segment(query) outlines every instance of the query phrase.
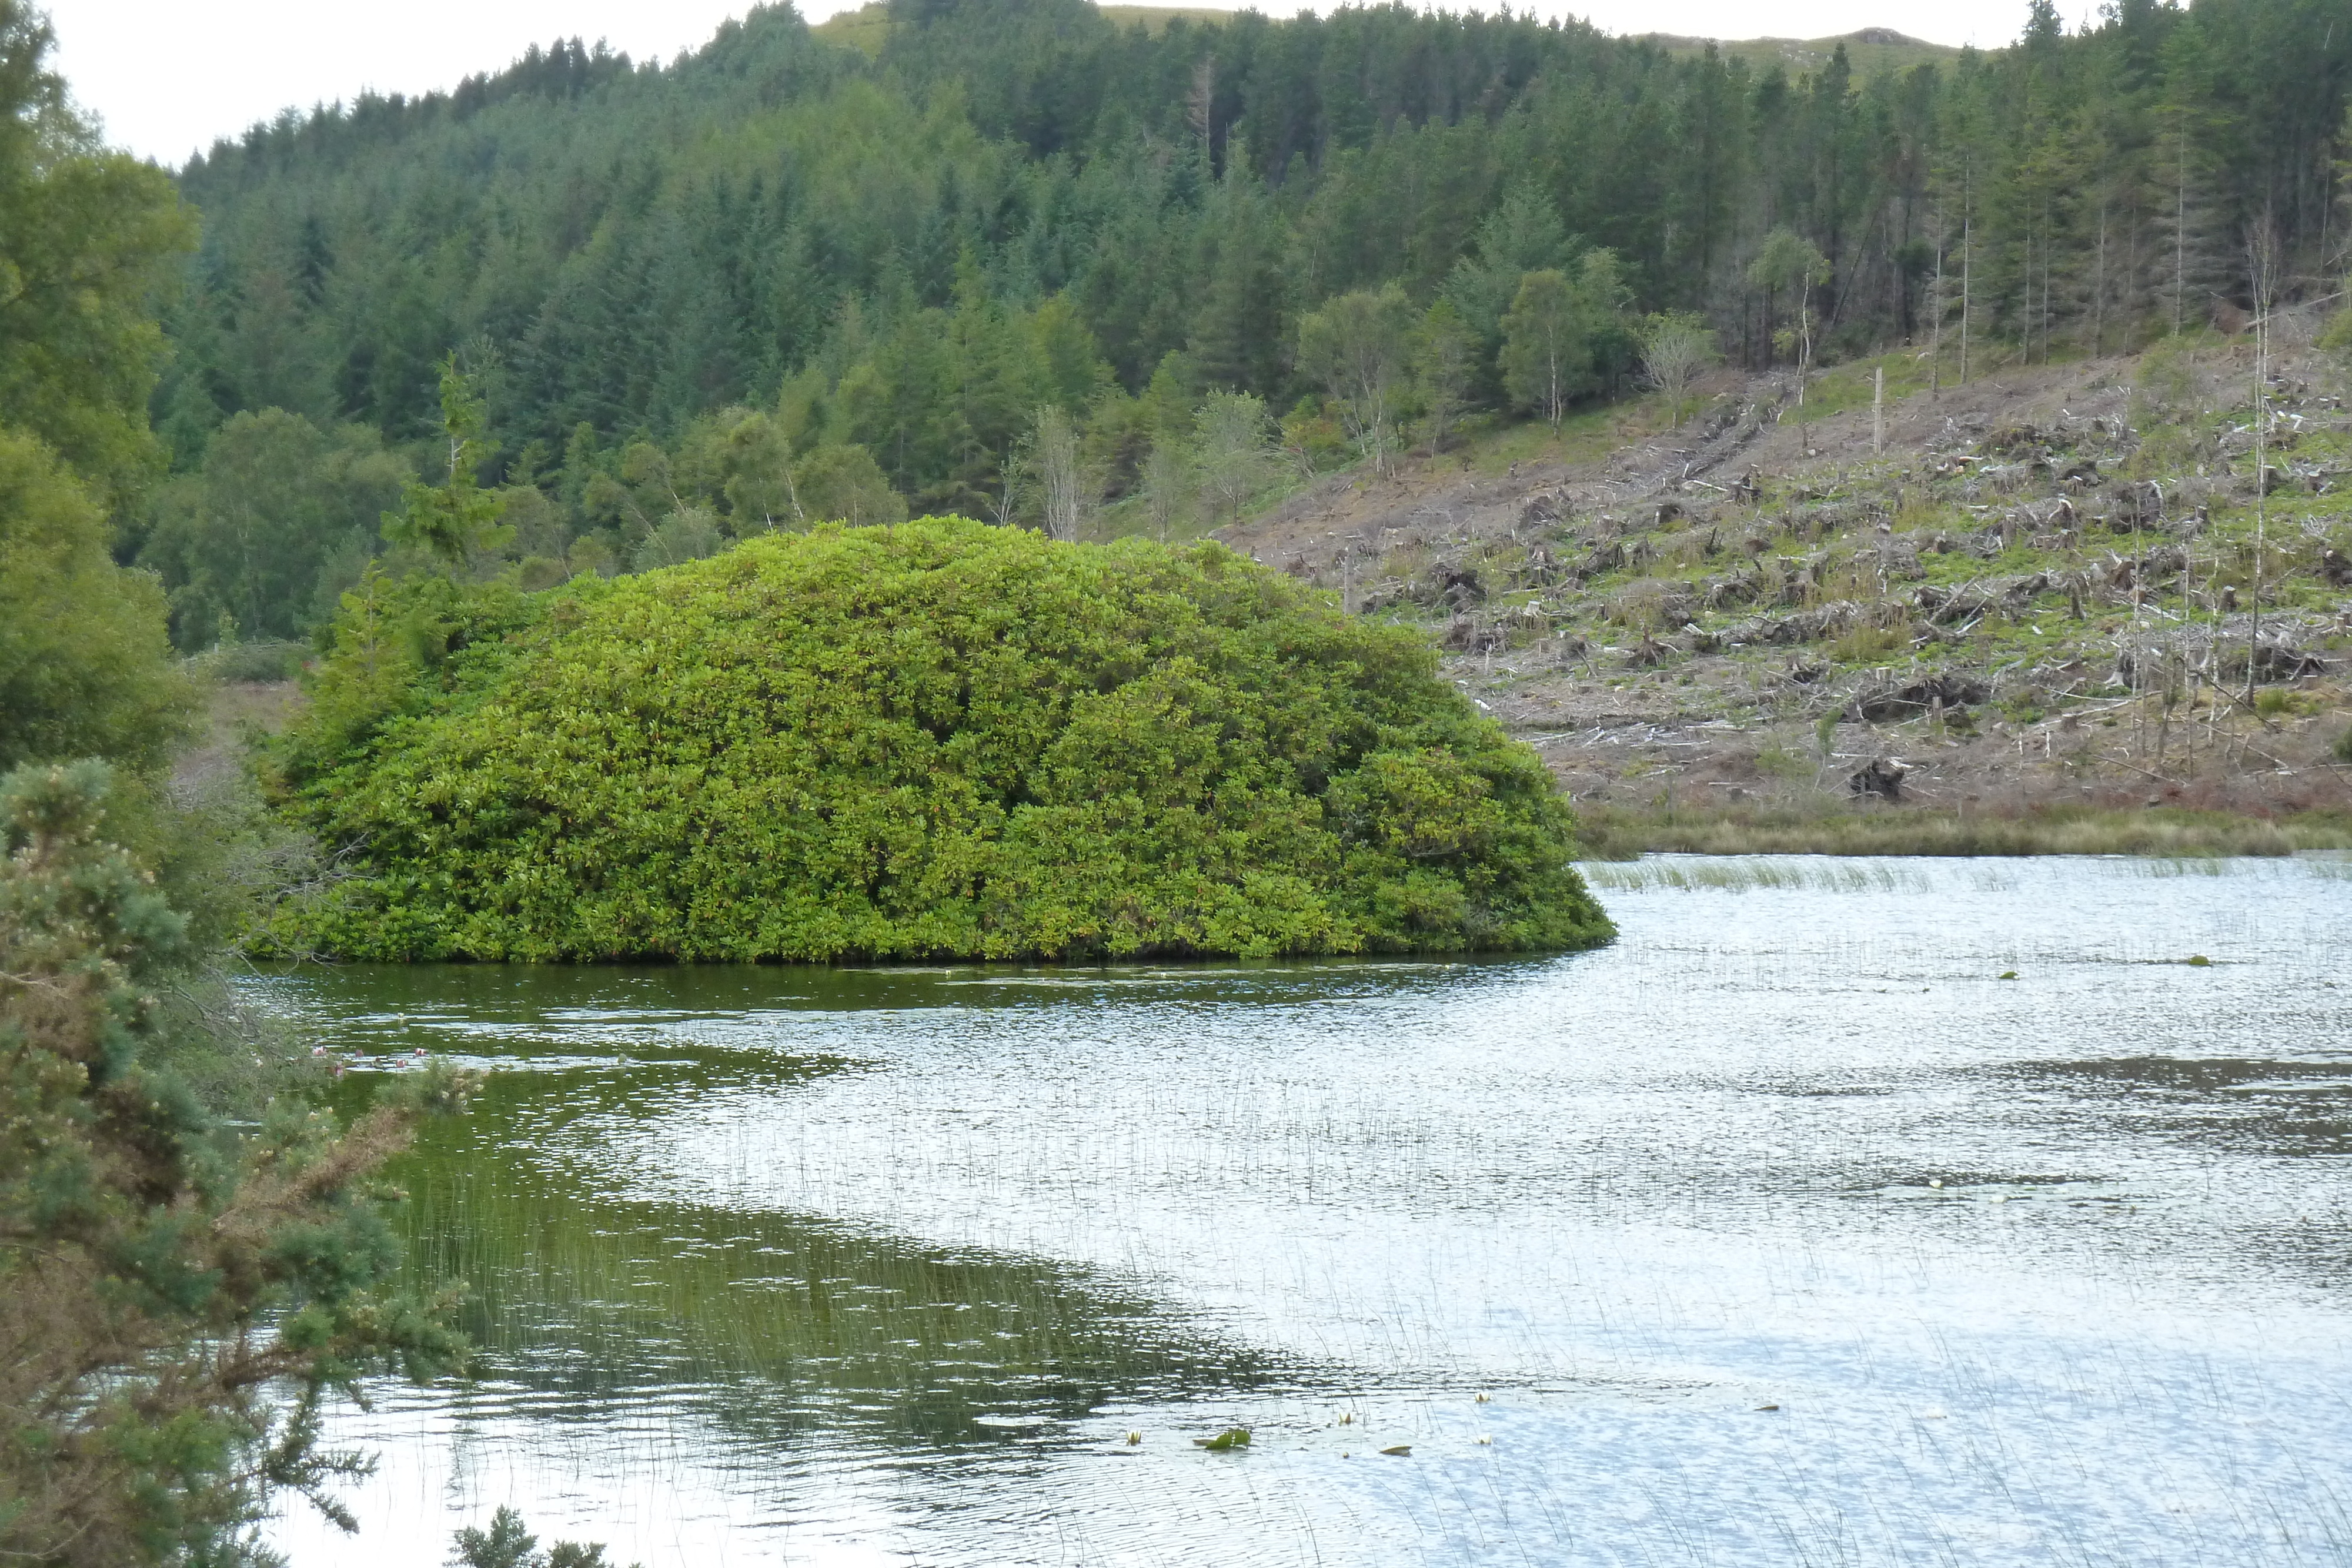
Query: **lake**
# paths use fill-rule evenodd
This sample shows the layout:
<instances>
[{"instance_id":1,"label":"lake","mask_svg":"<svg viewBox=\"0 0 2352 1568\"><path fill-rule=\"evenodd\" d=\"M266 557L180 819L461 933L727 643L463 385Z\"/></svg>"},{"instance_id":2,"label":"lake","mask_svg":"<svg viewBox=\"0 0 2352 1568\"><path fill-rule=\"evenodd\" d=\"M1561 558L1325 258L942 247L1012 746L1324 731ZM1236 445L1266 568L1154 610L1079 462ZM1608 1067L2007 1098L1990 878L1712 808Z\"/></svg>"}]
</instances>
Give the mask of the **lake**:
<instances>
[{"instance_id":1,"label":"lake","mask_svg":"<svg viewBox=\"0 0 2352 1568\"><path fill-rule=\"evenodd\" d=\"M383 1392L331 1433L382 1455L347 1539L298 1503L273 1530L297 1565L438 1563L454 1530L511 1502L541 1537L605 1541L618 1564L2306 1564L2352 1563L2352 868L2338 862L1651 860L1594 872L1622 938L1608 950L1548 959L1019 969L341 967L258 978L256 991L363 1062L344 1082L355 1098L419 1047L488 1071L478 1108L406 1162L419 1275L471 1288L461 1319L486 1355L473 1383ZM1234 1426L1254 1434L1245 1451L1195 1446Z\"/></svg>"}]
</instances>

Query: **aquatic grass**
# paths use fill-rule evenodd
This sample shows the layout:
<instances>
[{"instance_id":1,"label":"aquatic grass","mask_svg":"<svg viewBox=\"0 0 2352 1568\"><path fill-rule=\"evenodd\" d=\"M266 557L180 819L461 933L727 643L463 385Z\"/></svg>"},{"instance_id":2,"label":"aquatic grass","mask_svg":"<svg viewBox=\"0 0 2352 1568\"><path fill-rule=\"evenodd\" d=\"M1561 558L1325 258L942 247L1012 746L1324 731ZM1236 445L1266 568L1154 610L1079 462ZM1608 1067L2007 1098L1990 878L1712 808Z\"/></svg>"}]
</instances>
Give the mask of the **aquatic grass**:
<instances>
[{"instance_id":1,"label":"aquatic grass","mask_svg":"<svg viewBox=\"0 0 2352 1568\"><path fill-rule=\"evenodd\" d=\"M1696 855L1948 856L2130 855L2162 859L2284 857L2317 851L2352 851L2352 819L2338 811L2314 811L2268 820L2170 809L2125 810L2072 808L2005 815L1853 807L1839 801L1822 808L1711 813L1639 811L1601 804L1579 804L1580 838L1585 851L1588 879L1592 863L1658 852Z\"/></svg>"},{"instance_id":2,"label":"aquatic grass","mask_svg":"<svg viewBox=\"0 0 2352 1568\"><path fill-rule=\"evenodd\" d=\"M2157 880L2186 877L2220 878L2265 873L2330 880L2352 880L2352 861L2326 852L2299 852L2289 856L2235 857L2218 855L2202 855L2136 858L2128 862L2130 875Z\"/></svg>"},{"instance_id":3,"label":"aquatic grass","mask_svg":"<svg viewBox=\"0 0 2352 1568\"><path fill-rule=\"evenodd\" d=\"M1883 863L1812 855L1750 856L1651 855L1633 862L1587 862L1579 867L1590 885L1606 891L1707 890L1744 892L1763 889L1854 894L1928 891L1929 880L1916 870Z\"/></svg>"},{"instance_id":4,"label":"aquatic grass","mask_svg":"<svg viewBox=\"0 0 2352 1568\"><path fill-rule=\"evenodd\" d=\"M1262 1354L1190 1339L1157 1302L1113 1288L1081 1270L964 1249L952 1254L803 1217L610 1197L579 1186L575 1172L540 1166L530 1148L596 1102L624 1102L642 1074L532 1071L494 1075L469 1125L426 1138L394 1174L408 1191L406 1270L419 1284L464 1291L460 1324L482 1355L479 1375L532 1389L547 1410L593 1416L613 1405L713 1390L723 1425L745 1425L748 1437L845 1422L887 1443L951 1444L996 1440L980 1417L1015 1410L1046 1422L1076 1420L1135 1386L1228 1390L1254 1385L1266 1372Z\"/></svg>"}]
</instances>

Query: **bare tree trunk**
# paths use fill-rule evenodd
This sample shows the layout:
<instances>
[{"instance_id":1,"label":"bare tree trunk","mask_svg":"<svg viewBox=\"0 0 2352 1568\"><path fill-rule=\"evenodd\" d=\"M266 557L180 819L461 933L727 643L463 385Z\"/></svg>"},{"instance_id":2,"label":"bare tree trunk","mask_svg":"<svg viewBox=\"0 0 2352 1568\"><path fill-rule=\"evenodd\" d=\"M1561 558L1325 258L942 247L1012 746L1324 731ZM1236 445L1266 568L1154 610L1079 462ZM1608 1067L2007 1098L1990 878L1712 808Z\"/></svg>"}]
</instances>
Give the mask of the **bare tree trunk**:
<instances>
[{"instance_id":1,"label":"bare tree trunk","mask_svg":"<svg viewBox=\"0 0 2352 1568\"><path fill-rule=\"evenodd\" d=\"M2106 193L2103 188L2099 212L2098 231L2095 250L2093 310L2094 319L2094 357L2104 355L2104 310L2105 297L2105 262L2107 245L2108 205Z\"/></svg>"},{"instance_id":2,"label":"bare tree trunk","mask_svg":"<svg viewBox=\"0 0 2352 1568\"><path fill-rule=\"evenodd\" d=\"M2184 130L2177 134L2176 206L2176 260L2172 335L2178 337L2183 329L2185 301L2185 255L2186 138Z\"/></svg>"},{"instance_id":3,"label":"bare tree trunk","mask_svg":"<svg viewBox=\"0 0 2352 1568\"><path fill-rule=\"evenodd\" d=\"M2250 613L2249 647L2246 700L2252 706L2256 684L2266 538L2266 498L2269 486L2266 462L2266 434L2268 422L2267 368L2272 298L2275 287L2277 241L2270 214L2266 212L2249 235L2249 269L2255 310L2256 363L2254 392L2254 441L2256 462L2257 524Z\"/></svg>"},{"instance_id":4,"label":"bare tree trunk","mask_svg":"<svg viewBox=\"0 0 2352 1568\"><path fill-rule=\"evenodd\" d=\"M1188 120L1200 138L1204 165L1213 164L1213 103L1215 89L1216 66L1213 55L1205 55L1195 68L1191 95L1188 104Z\"/></svg>"},{"instance_id":5,"label":"bare tree trunk","mask_svg":"<svg viewBox=\"0 0 2352 1568\"><path fill-rule=\"evenodd\" d=\"M1078 538L1085 506L1076 432L1066 413L1056 406L1042 407L1037 416L1036 457L1043 491L1045 529L1051 538L1072 543Z\"/></svg>"},{"instance_id":6,"label":"bare tree trunk","mask_svg":"<svg viewBox=\"0 0 2352 1568\"><path fill-rule=\"evenodd\" d=\"M1942 323L1947 306L1945 291L1945 234L1942 207L1939 200L1937 215L1936 269L1934 286L1934 308L1931 333L1931 402L1938 401L1940 391L1940 351Z\"/></svg>"},{"instance_id":7,"label":"bare tree trunk","mask_svg":"<svg viewBox=\"0 0 2352 1568\"><path fill-rule=\"evenodd\" d=\"M1969 357L1971 300L1970 278L1972 217L1964 216L1962 286L1962 317L1960 335L1960 384L1965 388L1969 379Z\"/></svg>"}]
</instances>

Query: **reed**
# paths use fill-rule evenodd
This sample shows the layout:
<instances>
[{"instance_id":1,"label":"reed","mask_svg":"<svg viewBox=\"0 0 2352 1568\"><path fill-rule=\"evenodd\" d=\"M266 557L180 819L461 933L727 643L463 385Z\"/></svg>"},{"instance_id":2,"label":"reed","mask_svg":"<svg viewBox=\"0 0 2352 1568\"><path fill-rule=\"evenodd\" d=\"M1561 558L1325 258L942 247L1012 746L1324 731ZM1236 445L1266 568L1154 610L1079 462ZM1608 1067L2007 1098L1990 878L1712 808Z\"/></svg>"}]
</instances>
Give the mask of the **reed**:
<instances>
[{"instance_id":1,"label":"reed","mask_svg":"<svg viewBox=\"0 0 2352 1568\"><path fill-rule=\"evenodd\" d=\"M1638 811L1601 805L1580 808L1580 840L1590 862L1660 852L1713 855L1918 855L1947 856L2126 855L2170 858L2271 856L2352 850L2352 820L2338 812L2313 812L2268 819L2163 809L2131 810L2062 808L2008 815L1959 814L1927 810L1860 810L1839 805L1817 811L1798 808L1745 812Z\"/></svg>"}]
</instances>

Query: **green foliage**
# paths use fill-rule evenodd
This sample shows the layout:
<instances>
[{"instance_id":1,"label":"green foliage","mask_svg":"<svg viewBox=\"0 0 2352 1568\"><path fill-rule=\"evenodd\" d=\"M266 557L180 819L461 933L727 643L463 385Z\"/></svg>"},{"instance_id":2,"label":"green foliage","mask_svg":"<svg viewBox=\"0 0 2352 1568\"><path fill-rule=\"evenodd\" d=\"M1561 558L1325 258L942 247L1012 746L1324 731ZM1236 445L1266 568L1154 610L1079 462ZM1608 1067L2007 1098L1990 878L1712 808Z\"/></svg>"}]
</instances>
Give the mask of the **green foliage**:
<instances>
[{"instance_id":1,"label":"green foliage","mask_svg":"<svg viewBox=\"0 0 2352 1568\"><path fill-rule=\"evenodd\" d=\"M359 877L348 904L287 922L285 937L357 957L500 959L1045 957L1558 948L1607 940L1611 928L1570 867L1571 821L1542 764L1434 678L1433 656L1412 632L1353 621L1289 580L1208 543L1178 553L1139 541L1091 549L950 518L757 538L711 560L641 577L469 604L431 602L415 589L352 601L286 766L305 818L329 843L351 845ZM466 632L439 664L398 653L385 628L425 620Z\"/></svg>"},{"instance_id":2,"label":"green foliage","mask_svg":"<svg viewBox=\"0 0 2352 1568\"><path fill-rule=\"evenodd\" d=\"M0 1361L0 1553L43 1563L100 1565L243 1561L271 1489L291 1486L337 1511L318 1490L361 1462L317 1450L319 1402L373 1366L443 1364L458 1348L420 1304L383 1291L395 1260L373 1168L404 1144L421 1101L374 1111L345 1134L320 1113L274 1106L255 1135L233 1139L213 1124L180 1081L153 1064L189 1022L160 1002L193 957L185 925L126 852L110 841L110 776L101 763L18 768L0 783L0 1298L7 1301L9 1354ZM464 1087L445 1080L430 1091L446 1100ZM289 1386L295 1398L281 1420L278 1402Z\"/></svg>"},{"instance_id":3,"label":"green foliage","mask_svg":"<svg viewBox=\"0 0 2352 1568\"><path fill-rule=\"evenodd\" d=\"M1833 274L1830 262L1817 246L1784 225L1773 229L1766 237L1747 271L1749 283L1766 292L1768 301L1785 292L1796 307L1798 324L1792 335L1799 363L1799 404L1803 405L1804 377L1811 370L1813 353L1812 290Z\"/></svg>"},{"instance_id":4,"label":"green foliage","mask_svg":"<svg viewBox=\"0 0 2352 1568\"><path fill-rule=\"evenodd\" d=\"M1412 310L1402 288L1392 285L1379 290L1360 290L1338 297L1300 319L1297 358L1301 371L1325 388L1345 412L1349 434L1371 460L1376 473L1382 470L1390 431L1392 404L1410 354Z\"/></svg>"},{"instance_id":5,"label":"green foliage","mask_svg":"<svg viewBox=\"0 0 2352 1568\"><path fill-rule=\"evenodd\" d=\"M410 471L366 426L344 425L324 433L299 414L272 409L233 416L209 441L198 469L164 485L153 502L152 527L140 550L139 561L160 573L169 592L175 642L190 652L212 644L226 622L243 639L295 639L332 612L337 594L378 549L377 518L402 497Z\"/></svg>"},{"instance_id":6,"label":"green foliage","mask_svg":"<svg viewBox=\"0 0 2352 1568\"><path fill-rule=\"evenodd\" d=\"M1574 278L1557 269L1526 274L1501 324L1505 339L1501 361L1506 385L1517 405L1533 411L1557 429L1570 402L1604 385L1626 335L1621 319L1624 292L1615 257L1607 251L1587 252Z\"/></svg>"},{"instance_id":7,"label":"green foliage","mask_svg":"<svg viewBox=\"0 0 2352 1568\"><path fill-rule=\"evenodd\" d=\"M1674 311L1651 315L1643 324L1639 337L1643 367L1651 380L1669 400L1671 426L1679 425L1685 396L1693 380L1720 359L1714 334L1696 313Z\"/></svg>"},{"instance_id":8,"label":"green foliage","mask_svg":"<svg viewBox=\"0 0 2352 1568\"><path fill-rule=\"evenodd\" d=\"M1412 419L1441 444L1458 412L1558 407L1618 385L1633 355L1620 325L1573 377L1523 344L1508 387L1502 324L1530 273L1580 279L1580 257L1606 251L1633 309L1699 314L1734 363L1818 362L1824 330L1842 355L1937 344L1929 375L2035 354L2112 354L2238 295L2248 219L2275 214L2284 277L2337 274L2335 170L2352 74L2352 27L2328 28L2325 0L2118 5L2079 32L1899 70L1883 46L1836 47L1807 74L1516 14L1350 6L1288 20L1126 29L1075 0L905 5L838 47L787 6L759 6L681 60L642 64L568 43L419 99L373 98L255 128L181 172L209 236L170 313L175 353L154 406L184 467L231 413L279 406L324 427L355 416L403 449L436 418L436 368L455 344L480 367L503 495L548 498L532 577L625 565L679 507L705 507L728 537L908 509L1028 520L1042 500L1023 446L1040 406L1066 410L1111 502L1138 493L1145 454L1220 389L1288 409L1321 387L1299 329L1338 302L1400 292L1418 318L1442 298L1468 337L1370 400L1343 390L1328 410L1362 439ZM823 509L793 503L798 467L856 447L882 475Z\"/></svg>"},{"instance_id":9,"label":"green foliage","mask_svg":"<svg viewBox=\"0 0 2352 1568\"><path fill-rule=\"evenodd\" d=\"M609 1568L602 1543L556 1542L544 1553L537 1550L537 1538L528 1532L520 1511L503 1505L495 1511L489 1531L467 1527L455 1533L457 1562L462 1568Z\"/></svg>"},{"instance_id":10,"label":"green foliage","mask_svg":"<svg viewBox=\"0 0 2352 1568\"><path fill-rule=\"evenodd\" d=\"M465 589L440 576L394 579L372 563L354 588L341 596L338 616L325 631L323 658L309 682L310 703L303 725L288 737L288 758L297 771L320 767L324 759L365 743L388 721L416 709L428 696L427 682L452 655L478 644L497 642L531 621L537 612L518 588L501 580Z\"/></svg>"},{"instance_id":11,"label":"green foliage","mask_svg":"<svg viewBox=\"0 0 2352 1568\"><path fill-rule=\"evenodd\" d=\"M1830 659L1845 664L1868 664L1882 661L1907 645L1907 636L1901 629L1861 624L1831 642L1825 650Z\"/></svg>"},{"instance_id":12,"label":"green foliage","mask_svg":"<svg viewBox=\"0 0 2352 1568\"><path fill-rule=\"evenodd\" d=\"M794 467L796 517L803 521L846 521L854 526L893 523L906 518L906 506L869 452L860 445L835 444L817 447Z\"/></svg>"},{"instance_id":13,"label":"green foliage","mask_svg":"<svg viewBox=\"0 0 2352 1568\"><path fill-rule=\"evenodd\" d=\"M309 644L289 640L226 643L187 661L187 670L203 679L229 684L272 684L290 680L297 676L309 654Z\"/></svg>"},{"instance_id":14,"label":"green foliage","mask_svg":"<svg viewBox=\"0 0 2352 1568\"><path fill-rule=\"evenodd\" d=\"M93 129L73 112L63 83L44 63L53 38L46 16L21 0L0 0L0 425L30 432L63 458L110 510L121 506L159 464L162 455L147 426L147 402L164 345L150 303L178 256L194 247L195 225L162 170L101 146Z\"/></svg>"},{"instance_id":15,"label":"green foliage","mask_svg":"<svg viewBox=\"0 0 2352 1568\"><path fill-rule=\"evenodd\" d=\"M165 635L165 596L152 574L118 568L108 553L106 520L82 487L30 436L0 429L0 769L33 760L97 757L146 771L160 768L186 732L194 690L177 668Z\"/></svg>"},{"instance_id":16,"label":"green foliage","mask_svg":"<svg viewBox=\"0 0 2352 1568\"><path fill-rule=\"evenodd\" d=\"M1452 300L1442 298L1432 304L1423 315L1413 343L1413 370L1420 403L1433 449L1444 449L1457 417L1466 404L1476 368L1477 341L1470 326Z\"/></svg>"},{"instance_id":17,"label":"green foliage","mask_svg":"<svg viewBox=\"0 0 2352 1568\"><path fill-rule=\"evenodd\" d=\"M1243 506L1267 480L1266 409L1261 400L1247 392L1218 392L1210 393L1196 416L1192 451L1199 488L1213 512L1230 521L1237 519Z\"/></svg>"},{"instance_id":18,"label":"green foliage","mask_svg":"<svg viewBox=\"0 0 2352 1568\"><path fill-rule=\"evenodd\" d=\"M1478 226L1473 253L1456 261L1444 292L1465 322L1491 344L1500 340L1504 320L1528 273L1566 268L1571 246L1555 201L1538 183L1522 175L1505 191L1495 211Z\"/></svg>"},{"instance_id":19,"label":"green foliage","mask_svg":"<svg viewBox=\"0 0 2352 1568\"><path fill-rule=\"evenodd\" d=\"M726 542L715 516L702 507L680 507L657 524L638 547L633 559L635 570L652 570L709 557L718 553Z\"/></svg>"},{"instance_id":20,"label":"green foliage","mask_svg":"<svg viewBox=\"0 0 2352 1568\"><path fill-rule=\"evenodd\" d=\"M441 424L448 453L445 483L435 487L412 479L404 486L401 509L383 513L381 530L387 542L413 548L449 564L459 565L476 552L503 543L498 523L505 508L503 497L479 487L476 472L486 455L486 410L482 396L451 353L444 361L440 373Z\"/></svg>"},{"instance_id":21,"label":"green foliage","mask_svg":"<svg viewBox=\"0 0 2352 1568\"><path fill-rule=\"evenodd\" d=\"M2149 350L2139 361L2130 404L2130 417L2145 436L2158 428L2193 419L2199 412L2199 381L2194 357L2184 344L2169 340Z\"/></svg>"},{"instance_id":22,"label":"green foliage","mask_svg":"<svg viewBox=\"0 0 2352 1568\"><path fill-rule=\"evenodd\" d=\"M2352 355L2352 304L2340 307L2332 313L2316 341L2316 346L2325 350L2345 355Z\"/></svg>"}]
</instances>

